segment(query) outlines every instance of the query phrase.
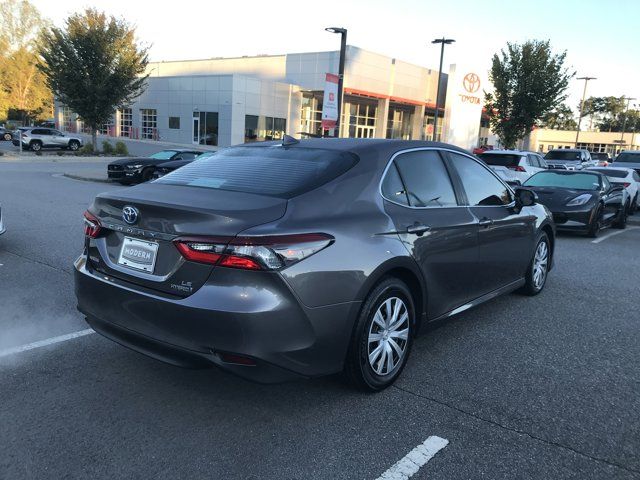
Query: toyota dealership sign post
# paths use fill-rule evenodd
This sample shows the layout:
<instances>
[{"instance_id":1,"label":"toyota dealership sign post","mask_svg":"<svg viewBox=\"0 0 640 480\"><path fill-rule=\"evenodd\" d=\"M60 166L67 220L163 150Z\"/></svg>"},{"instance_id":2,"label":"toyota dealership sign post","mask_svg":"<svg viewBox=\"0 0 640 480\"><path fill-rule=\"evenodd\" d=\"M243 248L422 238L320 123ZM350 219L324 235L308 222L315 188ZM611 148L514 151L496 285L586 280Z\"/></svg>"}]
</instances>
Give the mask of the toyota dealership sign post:
<instances>
[{"instance_id":1,"label":"toyota dealership sign post","mask_svg":"<svg viewBox=\"0 0 640 480\"><path fill-rule=\"evenodd\" d=\"M339 76L334 74L327 73L326 75L321 124L322 124L323 130L332 130L336 128L338 116L338 92Z\"/></svg>"}]
</instances>

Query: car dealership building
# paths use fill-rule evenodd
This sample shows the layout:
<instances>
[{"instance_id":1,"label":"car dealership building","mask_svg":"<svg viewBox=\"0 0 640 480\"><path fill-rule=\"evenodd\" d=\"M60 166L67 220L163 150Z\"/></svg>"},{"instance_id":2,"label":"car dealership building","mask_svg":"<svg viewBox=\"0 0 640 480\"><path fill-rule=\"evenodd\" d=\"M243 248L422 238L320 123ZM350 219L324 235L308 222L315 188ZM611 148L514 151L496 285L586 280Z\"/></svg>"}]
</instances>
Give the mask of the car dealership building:
<instances>
[{"instance_id":1,"label":"car dealership building","mask_svg":"<svg viewBox=\"0 0 640 480\"><path fill-rule=\"evenodd\" d=\"M146 90L132 105L117 112L111 123L100 129L103 135L165 141L173 143L227 146L246 142L281 138L285 134L296 136L326 134L321 125L321 118L326 74L338 72L339 51L330 51L266 56L161 62L149 63L147 70L149 76ZM438 77L437 71L347 45L340 136L363 138L432 139ZM469 149L477 145L482 105L482 88L486 81L477 69L459 69L453 64L447 73L443 73L437 138ZM68 131L83 130L82 122L67 107L56 104L55 120L59 127Z\"/></svg>"}]
</instances>

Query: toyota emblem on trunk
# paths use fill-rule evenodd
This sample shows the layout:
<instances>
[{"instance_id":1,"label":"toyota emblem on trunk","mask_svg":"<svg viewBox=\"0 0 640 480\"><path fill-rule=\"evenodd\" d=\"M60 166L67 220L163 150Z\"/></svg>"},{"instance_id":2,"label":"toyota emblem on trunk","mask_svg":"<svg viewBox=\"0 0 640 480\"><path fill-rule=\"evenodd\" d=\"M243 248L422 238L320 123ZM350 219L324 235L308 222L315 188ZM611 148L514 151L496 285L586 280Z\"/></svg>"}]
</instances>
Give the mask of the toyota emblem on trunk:
<instances>
[{"instance_id":1,"label":"toyota emblem on trunk","mask_svg":"<svg viewBox=\"0 0 640 480\"><path fill-rule=\"evenodd\" d=\"M130 206L125 206L122 210L122 217L123 219L126 223L131 225L136 223L138 219L139 213L138 209L134 207Z\"/></svg>"}]
</instances>

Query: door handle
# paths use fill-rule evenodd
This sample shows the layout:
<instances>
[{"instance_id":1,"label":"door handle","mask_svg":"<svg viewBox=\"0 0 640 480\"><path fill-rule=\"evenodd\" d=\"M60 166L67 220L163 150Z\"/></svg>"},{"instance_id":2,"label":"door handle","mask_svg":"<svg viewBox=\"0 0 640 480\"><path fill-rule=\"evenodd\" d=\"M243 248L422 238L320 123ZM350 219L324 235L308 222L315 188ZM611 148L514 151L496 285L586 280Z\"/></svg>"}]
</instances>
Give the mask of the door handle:
<instances>
[{"instance_id":1,"label":"door handle","mask_svg":"<svg viewBox=\"0 0 640 480\"><path fill-rule=\"evenodd\" d=\"M479 221L478 225L482 227L488 227L492 225L494 223L493 220L489 219L485 217Z\"/></svg>"},{"instance_id":2,"label":"door handle","mask_svg":"<svg viewBox=\"0 0 640 480\"><path fill-rule=\"evenodd\" d=\"M425 233L431 230L431 227L428 226L423 224L417 224L417 223L408 227L407 228L407 233L412 234L416 234L417 236L421 236Z\"/></svg>"}]
</instances>

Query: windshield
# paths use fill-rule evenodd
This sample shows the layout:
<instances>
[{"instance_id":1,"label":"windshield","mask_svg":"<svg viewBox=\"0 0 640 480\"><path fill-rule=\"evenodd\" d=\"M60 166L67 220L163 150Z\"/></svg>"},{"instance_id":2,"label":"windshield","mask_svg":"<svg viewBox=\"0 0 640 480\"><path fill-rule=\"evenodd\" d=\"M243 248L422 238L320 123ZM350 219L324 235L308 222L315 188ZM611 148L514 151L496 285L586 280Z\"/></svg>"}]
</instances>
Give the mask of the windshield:
<instances>
[{"instance_id":1,"label":"windshield","mask_svg":"<svg viewBox=\"0 0 640 480\"><path fill-rule=\"evenodd\" d=\"M623 171L624 170L619 170L607 168L603 168L601 169L589 169L591 170L613 178L624 178L627 176L627 172Z\"/></svg>"},{"instance_id":2,"label":"windshield","mask_svg":"<svg viewBox=\"0 0 640 480\"><path fill-rule=\"evenodd\" d=\"M615 162L637 163L640 163L640 154L636 154L628 153L622 152L624 153L621 153L616 157Z\"/></svg>"},{"instance_id":3,"label":"windshield","mask_svg":"<svg viewBox=\"0 0 640 480\"><path fill-rule=\"evenodd\" d=\"M541 172L534 175L524 182L524 186L543 187L555 187L579 190L588 190L592 191L600 188L600 181L597 174L581 173L546 172Z\"/></svg>"},{"instance_id":4,"label":"windshield","mask_svg":"<svg viewBox=\"0 0 640 480\"><path fill-rule=\"evenodd\" d=\"M559 160L576 161L580 161L580 152L574 151L570 151L554 150L556 151L551 151L546 154L545 157L546 160Z\"/></svg>"},{"instance_id":5,"label":"windshield","mask_svg":"<svg viewBox=\"0 0 640 480\"><path fill-rule=\"evenodd\" d=\"M157 183L200 187L287 198L312 190L344 173L357 163L358 157L350 153L323 149L267 147L235 147L220 151L205 158L199 158L187 165L159 179Z\"/></svg>"},{"instance_id":6,"label":"windshield","mask_svg":"<svg viewBox=\"0 0 640 480\"><path fill-rule=\"evenodd\" d=\"M148 158L158 159L162 159L167 160L172 158L177 152L173 150L164 150L153 154Z\"/></svg>"},{"instance_id":7,"label":"windshield","mask_svg":"<svg viewBox=\"0 0 640 480\"><path fill-rule=\"evenodd\" d=\"M519 163L521 156L516 154L502 154L485 152L481 154L480 153L479 158L483 160L487 165L500 166L510 167L517 166Z\"/></svg>"}]
</instances>

